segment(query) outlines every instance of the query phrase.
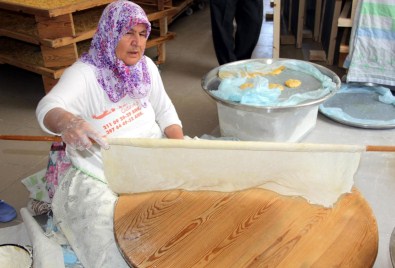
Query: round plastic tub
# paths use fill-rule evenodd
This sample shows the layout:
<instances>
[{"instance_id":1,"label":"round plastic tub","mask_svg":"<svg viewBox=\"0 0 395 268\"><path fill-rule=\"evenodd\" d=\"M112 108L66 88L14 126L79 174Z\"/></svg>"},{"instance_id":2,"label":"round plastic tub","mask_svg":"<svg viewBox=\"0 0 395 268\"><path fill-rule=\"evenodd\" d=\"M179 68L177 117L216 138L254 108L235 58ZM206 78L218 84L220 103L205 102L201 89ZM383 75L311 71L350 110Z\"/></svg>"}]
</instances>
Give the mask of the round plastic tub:
<instances>
[{"instance_id":1,"label":"round plastic tub","mask_svg":"<svg viewBox=\"0 0 395 268\"><path fill-rule=\"evenodd\" d=\"M332 71L322 66L312 63L308 63L315 67L323 74L332 79L334 86L328 94L318 99L314 99L308 100L296 105L284 106L265 106L247 105L222 99L213 94L213 91L217 90L221 80L218 76L219 68L229 65L241 64L253 62L259 62L267 64L271 64L285 62L289 61L298 62L298 60L279 59L253 59L234 62L217 67L208 72L202 79L202 88L207 94L217 102L218 115L220 127L221 136L237 138L241 140L252 141L298 142L310 132L315 127L316 123L319 105L326 100L335 94L339 88L341 83L340 78ZM306 74L301 72L296 76L294 71L291 78L303 80L303 92L315 90L319 88L316 82L309 82ZM289 93L284 90L280 97L287 98ZM278 83L280 78L276 77ZM286 77L281 78L286 80Z\"/></svg>"}]
</instances>

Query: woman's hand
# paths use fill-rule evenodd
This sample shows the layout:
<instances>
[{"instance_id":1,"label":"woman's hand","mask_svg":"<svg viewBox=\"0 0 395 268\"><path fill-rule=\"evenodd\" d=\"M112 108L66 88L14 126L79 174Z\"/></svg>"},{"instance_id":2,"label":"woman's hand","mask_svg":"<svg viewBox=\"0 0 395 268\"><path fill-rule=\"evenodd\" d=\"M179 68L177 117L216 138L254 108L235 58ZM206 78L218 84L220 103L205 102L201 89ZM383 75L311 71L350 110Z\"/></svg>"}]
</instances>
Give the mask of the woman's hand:
<instances>
[{"instance_id":1,"label":"woman's hand","mask_svg":"<svg viewBox=\"0 0 395 268\"><path fill-rule=\"evenodd\" d=\"M184 135L181 126L177 125L176 123L165 128L164 132L167 137L167 138L174 139L184 139Z\"/></svg>"},{"instance_id":2,"label":"woman's hand","mask_svg":"<svg viewBox=\"0 0 395 268\"><path fill-rule=\"evenodd\" d=\"M82 150L89 149L92 145L92 141L96 142L104 149L109 149L109 145L101 135L97 131L93 129L91 125L83 119L72 114L60 108L54 108L48 112L44 119L44 123L47 128L52 131L56 133L60 133L63 140L69 147L73 149Z\"/></svg>"},{"instance_id":3,"label":"woman's hand","mask_svg":"<svg viewBox=\"0 0 395 268\"><path fill-rule=\"evenodd\" d=\"M92 128L88 122L79 117L74 117L67 123L66 127L62 130L61 135L63 141L69 146L74 149L82 150L89 149L92 145L92 140L99 144L102 148L106 149L110 148L109 147L108 143L101 137L99 133Z\"/></svg>"}]
</instances>

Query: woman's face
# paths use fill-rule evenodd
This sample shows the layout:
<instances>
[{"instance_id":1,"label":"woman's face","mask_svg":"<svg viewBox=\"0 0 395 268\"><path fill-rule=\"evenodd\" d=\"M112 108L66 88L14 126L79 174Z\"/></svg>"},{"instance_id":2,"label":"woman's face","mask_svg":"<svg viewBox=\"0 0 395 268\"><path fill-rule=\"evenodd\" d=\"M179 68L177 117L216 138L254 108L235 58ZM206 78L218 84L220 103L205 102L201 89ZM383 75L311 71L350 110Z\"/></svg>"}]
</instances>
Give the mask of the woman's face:
<instances>
[{"instance_id":1,"label":"woman's face","mask_svg":"<svg viewBox=\"0 0 395 268\"><path fill-rule=\"evenodd\" d=\"M118 59L122 60L125 64L130 66L136 64L140 60L143 55L146 46L147 38L147 32L145 24L137 24L122 37L119 42L115 50L115 53Z\"/></svg>"}]
</instances>

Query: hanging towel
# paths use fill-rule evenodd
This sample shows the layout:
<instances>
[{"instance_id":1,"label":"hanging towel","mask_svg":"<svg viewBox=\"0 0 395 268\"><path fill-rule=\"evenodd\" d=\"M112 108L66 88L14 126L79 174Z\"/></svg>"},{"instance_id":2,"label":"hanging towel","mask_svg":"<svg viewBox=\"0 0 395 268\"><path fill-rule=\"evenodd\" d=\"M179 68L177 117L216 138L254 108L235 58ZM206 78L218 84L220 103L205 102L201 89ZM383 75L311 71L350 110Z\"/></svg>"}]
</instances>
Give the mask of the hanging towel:
<instances>
[{"instance_id":1,"label":"hanging towel","mask_svg":"<svg viewBox=\"0 0 395 268\"><path fill-rule=\"evenodd\" d=\"M360 0L357 8L350 40L350 51L344 63L344 67L349 69L347 75L347 82L357 82L372 83L384 85L395 86L395 0Z\"/></svg>"}]
</instances>

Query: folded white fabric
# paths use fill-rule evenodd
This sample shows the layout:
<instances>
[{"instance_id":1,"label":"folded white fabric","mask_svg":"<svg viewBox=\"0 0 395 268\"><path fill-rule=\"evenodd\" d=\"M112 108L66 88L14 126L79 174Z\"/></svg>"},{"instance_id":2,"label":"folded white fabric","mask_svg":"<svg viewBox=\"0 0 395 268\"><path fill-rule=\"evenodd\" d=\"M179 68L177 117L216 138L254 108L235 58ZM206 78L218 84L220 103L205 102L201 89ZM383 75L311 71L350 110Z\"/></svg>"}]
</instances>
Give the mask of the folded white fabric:
<instances>
[{"instance_id":1,"label":"folded white fabric","mask_svg":"<svg viewBox=\"0 0 395 268\"><path fill-rule=\"evenodd\" d=\"M349 69L347 75L347 82L359 82L372 83L384 85L395 86L395 28L394 24L395 10L395 2L392 0L360 0L355 14L355 18L353 24L353 28L350 40L350 50L343 66Z\"/></svg>"}]
</instances>

